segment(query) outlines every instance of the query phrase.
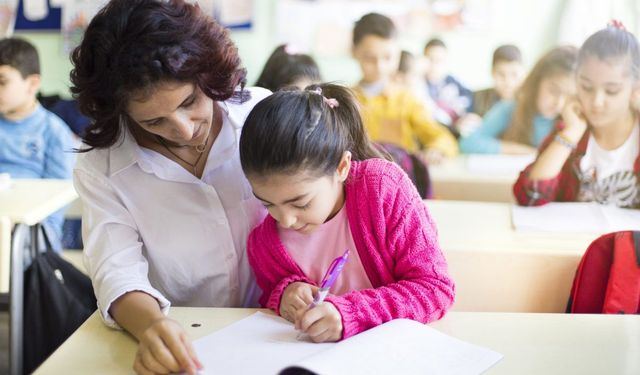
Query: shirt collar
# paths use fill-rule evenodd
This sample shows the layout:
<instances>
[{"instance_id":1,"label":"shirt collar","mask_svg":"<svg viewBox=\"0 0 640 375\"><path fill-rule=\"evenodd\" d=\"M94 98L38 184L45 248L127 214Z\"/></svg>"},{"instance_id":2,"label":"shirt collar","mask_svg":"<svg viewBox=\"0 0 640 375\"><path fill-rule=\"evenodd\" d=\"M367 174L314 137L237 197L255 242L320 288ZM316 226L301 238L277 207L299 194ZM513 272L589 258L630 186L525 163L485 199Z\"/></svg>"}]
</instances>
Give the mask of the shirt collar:
<instances>
[{"instance_id":1,"label":"shirt collar","mask_svg":"<svg viewBox=\"0 0 640 375\"><path fill-rule=\"evenodd\" d=\"M134 137L126 126L122 126L123 130L122 134L118 142L110 149L109 156L109 164L110 166L109 175L112 176L136 164L145 172L157 174L161 177L165 177L162 172L163 168L158 169L154 160L154 155L143 150L137 143ZM212 169L219 167L222 163L230 158L236 150L242 125L234 115L229 111L229 107L226 102L216 102L222 111L222 127L220 132L214 142L210 151L204 173ZM158 153L157 157L162 157Z\"/></svg>"}]
</instances>

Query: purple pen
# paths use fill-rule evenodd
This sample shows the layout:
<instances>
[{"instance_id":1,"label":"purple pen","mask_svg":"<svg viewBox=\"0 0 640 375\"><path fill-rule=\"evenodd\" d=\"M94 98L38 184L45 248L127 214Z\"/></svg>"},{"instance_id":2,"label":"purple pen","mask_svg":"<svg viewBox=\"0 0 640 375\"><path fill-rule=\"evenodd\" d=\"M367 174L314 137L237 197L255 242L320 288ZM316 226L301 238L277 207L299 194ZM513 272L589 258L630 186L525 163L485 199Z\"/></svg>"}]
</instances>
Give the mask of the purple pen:
<instances>
[{"instance_id":1,"label":"purple pen","mask_svg":"<svg viewBox=\"0 0 640 375\"><path fill-rule=\"evenodd\" d=\"M314 299L309 306L310 309L322 303L328 294L330 289L333 285L341 272L348 258L350 250L349 252L348 248L343 255L333 260L323 279L321 283L320 288Z\"/></svg>"}]
</instances>

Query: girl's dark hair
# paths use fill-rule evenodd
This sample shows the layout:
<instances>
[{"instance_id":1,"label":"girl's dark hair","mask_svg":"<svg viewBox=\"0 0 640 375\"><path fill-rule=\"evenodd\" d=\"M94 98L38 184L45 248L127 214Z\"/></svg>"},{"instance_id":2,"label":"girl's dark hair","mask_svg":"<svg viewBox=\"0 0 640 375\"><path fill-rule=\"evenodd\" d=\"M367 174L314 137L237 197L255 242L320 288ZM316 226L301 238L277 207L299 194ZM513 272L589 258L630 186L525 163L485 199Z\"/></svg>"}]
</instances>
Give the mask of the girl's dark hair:
<instances>
[{"instance_id":1,"label":"girl's dark hair","mask_svg":"<svg viewBox=\"0 0 640 375\"><path fill-rule=\"evenodd\" d=\"M517 62L522 63L522 55L520 49L514 45L508 44L506 45L501 45L495 49L492 58L492 69L499 63L506 62L506 63Z\"/></svg>"},{"instance_id":2,"label":"girl's dark hair","mask_svg":"<svg viewBox=\"0 0 640 375\"><path fill-rule=\"evenodd\" d=\"M291 85L298 79L305 78L318 82L322 80L318 65L312 57L306 54L290 52L287 45L279 45L273 52L268 59L255 85L261 87L266 88L274 92L284 87Z\"/></svg>"},{"instance_id":3,"label":"girl's dark hair","mask_svg":"<svg viewBox=\"0 0 640 375\"><path fill-rule=\"evenodd\" d=\"M640 49L636 37L630 32L624 29L621 24L614 21L611 25L591 35L584 43L580 49L578 56L578 67L589 57L594 56L603 61L605 60L628 57L630 61L632 76L636 79L640 79Z\"/></svg>"},{"instance_id":4,"label":"girl's dark hair","mask_svg":"<svg viewBox=\"0 0 640 375\"><path fill-rule=\"evenodd\" d=\"M503 140L516 142L526 144L531 144L533 129L533 121L538 111L537 100L539 93L540 84L546 78L564 74L573 76L575 71L578 49L572 46L560 46L552 49L539 59L525 79L516 94L516 106L513 113L510 125L502 136Z\"/></svg>"},{"instance_id":5,"label":"girl's dark hair","mask_svg":"<svg viewBox=\"0 0 640 375\"><path fill-rule=\"evenodd\" d=\"M194 83L211 99L221 101L231 98L240 101L246 100L249 94L243 90L247 74L243 68L236 48L225 29L201 11L197 5L188 4L183 0L111 0L91 21L79 46L72 52L71 59L74 67L71 73L71 91L79 103L80 110L94 122L84 135L84 142L92 148L107 148L116 143L120 136L123 126L131 125L126 114L126 105L133 95L149 95L158 83L170 81Z\"/></svg>"},{"instance_id":6,"label":"girl's dark hair","mask_svg":"<svg viewBox=\"0 0 640 375\"><path fill-rule=\"evenodd\" d=\"M314 176L321 177L335 172L345 151L351 151L353 160L361 160L384 157L372 145L367 136L360 113L357 101L350 89L334 84L309 85L305 90L285 90L277 92L258 103L249 114L243 127L240 142L240 158L244 173L249 176L267 176L273 173L293 174L302 171L310 172ZM335 99L339 105L332 107L327 103L327 99Z\"/></svg>"}]
</instances>

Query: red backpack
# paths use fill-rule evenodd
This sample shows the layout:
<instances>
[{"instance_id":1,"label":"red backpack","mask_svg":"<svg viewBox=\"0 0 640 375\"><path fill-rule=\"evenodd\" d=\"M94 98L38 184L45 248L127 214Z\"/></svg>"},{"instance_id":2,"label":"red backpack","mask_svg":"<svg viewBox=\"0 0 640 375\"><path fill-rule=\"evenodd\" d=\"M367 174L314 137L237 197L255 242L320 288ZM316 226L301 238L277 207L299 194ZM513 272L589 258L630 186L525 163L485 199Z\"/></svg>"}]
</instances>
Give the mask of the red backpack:
<instances>
[{"instance_id":1,"label":"red backpack","mask_svg":"<svg viewBox=\"0 0 640 375\"><path fill-rule=\"evenodd\" d=\"M640 231L623 231L606 234L600 237L590 244L578 266L574 280L566 312L575 313L636 314L640 313Z\"/></svg>"}]
</instances>

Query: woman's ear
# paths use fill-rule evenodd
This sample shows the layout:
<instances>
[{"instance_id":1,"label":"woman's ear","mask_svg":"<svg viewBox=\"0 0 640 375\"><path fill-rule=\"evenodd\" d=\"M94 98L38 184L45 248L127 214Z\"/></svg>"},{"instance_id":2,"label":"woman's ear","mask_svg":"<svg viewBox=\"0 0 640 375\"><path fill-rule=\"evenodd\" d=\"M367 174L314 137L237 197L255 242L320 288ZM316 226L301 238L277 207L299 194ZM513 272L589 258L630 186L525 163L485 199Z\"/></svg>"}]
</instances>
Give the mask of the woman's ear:
<instances>
[{"instance_id":1,"label":"woman's ear","mask_svg":"<svg viewBox=\"0 0 640 375\"><path fill-rule=\"evenodd\" d=\"M345 151L341 159L336 172L337 174L338 179L340 182L344 182L347 178L349 174L351 163L352 155L350 151Z\"/></svg>"}]
</instances>

